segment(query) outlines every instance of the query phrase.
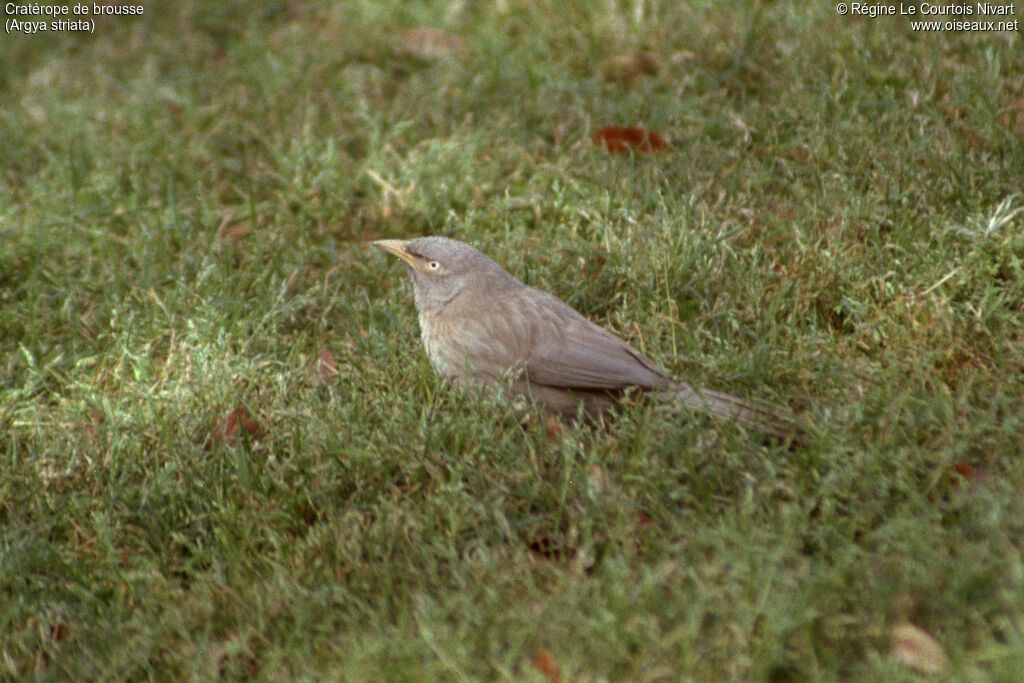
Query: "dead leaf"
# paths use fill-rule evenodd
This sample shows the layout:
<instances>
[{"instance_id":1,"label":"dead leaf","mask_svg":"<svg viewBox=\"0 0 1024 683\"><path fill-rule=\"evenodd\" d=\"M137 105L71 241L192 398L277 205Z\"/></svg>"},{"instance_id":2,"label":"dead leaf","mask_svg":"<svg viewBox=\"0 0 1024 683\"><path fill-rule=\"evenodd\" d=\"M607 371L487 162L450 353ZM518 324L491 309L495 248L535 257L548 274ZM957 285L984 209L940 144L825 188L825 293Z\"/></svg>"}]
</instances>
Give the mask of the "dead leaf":
<instances>
[{"instance_id":1,"label":"dead leaf","mask_svg":"<svg viewBox=\"0 0 1024 683\"><path fill-rule=\"evenodd\" d=\"M51 627L50 632L50 636L53 641L59 642L67 637L68 633L68 628L63 622L56 622Z\"/></svg>"},{"instance_id":2,"label":"dead leaf","mask_svg":"<svg viewBox=\"0 0 1024 683\"><path fill-rule=\"evenodd\" d=\"M949 661L940 643L932 636L922 629L908 622L905 622L892 627L891 631L893 640L894 653L901 662L915 671L927 674L942 674L947 670Z\"/></svg>"},{"instance_id":3,"label":"dead leaf","mask_svg":"<svg viewBox=\"0 0 1024 683\"><path fill-rule=\"evenodd\" d=\"M85 423L84 427L87 433L91 436L96 436L97 428L103 425L105 421L105 415L95 411L92 414L92 418L90 422Z\"/></svg>"},{"instance_id":4,"label":"dead leaf","mask_svg":"<svg viewBox=\"0 0 1024 683\"><path fill-rule=\"evenodd\" d=\"M992 483L996 477L994 473L986 469L973 466L966 462L960 461L952 465L953 472L949 481L951 490L961 492L965 490L969 493L976 493Z\"/></svg>"},{"instance_id":5,"label":"dead leaf","mask_svg":"<svg viewBox=\"0 0 1024 683\"><path fill-rule=\"evenodd\" d=\"M440 28L430 27L418 27L402 31L398 37L404 50L416 58L431 61L466 51L466 42L458 35Z\"/></svg>"},{"instance_id":6,"label":"dead leaf","mask_svg":"<svg viewBox=\"0 0 1024 683\"><path fill-rule=\"evenodd\" d=\"M313 362L313 370L316 376L322 381L328 381L332 380L338 376L338 370L337 363L334 356L328 348L325 346L319 349L316 357Z\"/></svg>"},{"instance_id":7,"label":"dead leaf","mask_svg":"<svg viewBox=\"0 0 1024 683\"><path fill-rule=\"evenodd\" d=\"M637 510L636 515L636 522L638 531L643 531L648 529L652 526L653 520L649 514L642 510Z\"/></svg>"},{"instance_id":8,"label":"dead leaf","mask_svg":"<svg viewBox=\"0 0 1024 683\"><path fill-rule=\"evenodd\" d=\"M975 472L974 468L969 463L963 462L958 462L953 464L953 469L955 473L959 475L964 479L969 480L974 476Z\"/></svg>"},{"instance_id":9,"label":"dead leaf","mask_svg":"<svg viewBox=\"0 0 1024 683\"><path fill-rule=\"evenodd\" d=\"M223 443L232 447L236 446L238 441L237 437L240 427L247 434L254 437L260 436L263 432L262 427L243 405L239 405L223 420L216 423L211 439L207 440L204 448L209 449L214 442Z\"/></svg>"},{"instance_id":10,"label":"dead leaf","mask_svg":"<svg viewBox=\"0 0 1024 683\"><path fill-rule=\"evenodd\" d=\"M245 236L249 234L251 227L249 221L241 221L230 225L227 225L220 230L219 234L220 238L236 242L241 241Z\"/></svg>"},{"instance_id":11,"label":"dead leaf","mask_svg":"<svg viewBox=\"0 0 1024 683\"><path fill-rule=\"evenodd\" d=\"M539 648L531 662L532 667L543 675L552 683L560 683L563 679L560 673L557 661L553 654L545 648Z\"/></svg>"},{"instance_id":12,"label":"dead leaf","mask_svg":"<svg viewBox=\"0 0 1024 683\"><path fill-rule=\"evenodd\" d=\"M592 136L593 144L604 147L610 152L627 152L631 150L643 153L649 153L665 149L668 144L664 138L641 127L628 127L608 126L595 131Z\"/></svg>"}]
</instances>

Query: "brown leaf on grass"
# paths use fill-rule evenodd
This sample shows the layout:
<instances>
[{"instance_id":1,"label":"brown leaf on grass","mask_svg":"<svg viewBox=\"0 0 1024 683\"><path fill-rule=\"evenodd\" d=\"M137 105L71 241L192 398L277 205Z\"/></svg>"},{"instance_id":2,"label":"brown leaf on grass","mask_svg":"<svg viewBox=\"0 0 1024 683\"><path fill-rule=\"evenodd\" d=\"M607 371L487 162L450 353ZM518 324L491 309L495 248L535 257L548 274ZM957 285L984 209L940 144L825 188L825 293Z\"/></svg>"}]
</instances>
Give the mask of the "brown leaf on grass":
<instances>
[{"instance_id":1,"label":"brown leaf on grass","mask_svg":"<svg viewBox=\"0 0 1024 683\"><path fill-rule=\"evenodd\" d=\"M50 629L50 636L53 641L59 642L67 637L68 633L68 628L63 622L55 622Z\"/></svg>"},{"instance_id":2,"label":"brown leaf on grass","mask_svg":"<svg viewBox=\"0 0 1024 683\"><path fill-rule=\"evenodd\" d=\"M552 683L560 683L563 679L560 672L557 660L551 652L545 648L539 648L531 662L532 667L544 676Z\"/></svg>"},{"instance_id":3,"label":"brown leaf on grass","mask_svg":"<svg viewBox=\"0 0 1024 683\"><path fill-rule=\"evenodd\" d=\"M226 436L232 428L237 432L238 424L248 434L252 436L257 436L262 433L261 425L255 420L244 406L240 405L229 415L228 422L225 428Z\"/></svg>"},{"instance_id":4,"label":"brown leaf on grass","mask_svg":"<svg viewBox=\"0 0 1024 683\"><path fill-rule=\"evenodd\" d=\"M334 356L328 348L324 346L319 348L317 355L312 364L312 370L315 377L322 381L326 382L332 380L338 376L338 370L337 363Z\"/></svg>"},{"instance_id":5,"label":"brown leaf on grass","mask_svg":"<svg viewBox=\"0 0 1024 683\"><path fill-rule=\"evenodd\" d=\"M436 27L418 27L402 31L399 35L399 40L405 51L417 58L430 61L440 59L466 50L466 44L463 38L451 32Z\"/></svg>"},{"instance_id":6,"label":"brown leaf on grass","mask_svg":"<svg viewBox=\"0 0 1024 683\"><path fill-rule=\"evenodd\" d=\"M623 152L634 151L644 153L650 153L665 149L668 144L664 138L657 134L640 127L626 127L610 126L599 129L592 134L593 144L604 147L611 152Z\"/></svg>"},{"instance_id":7,"label":"brown leaf on grass","mask_svg":"<svg viewBox=\"0 0 1024 683\"><path fill-rule=\"evenodd\" d=\"M211 439L208 439L204 446L207 450L216 442L225 444L232 447L236 446L238 442L238 435L240 429L250 436L257 437L263 434L262 427L243 405L239 405L222 421L218 420L215 425Z\"/></svg>"},{"instance_id":8,"label":"brown leaf on grass","mask_svg":"<svg viewBox=\"0 0 1024 683\"><path fill-rule=\"evenodd\" d=\"M642 553L644 548L644 539L651 535L653 527L653 519L648 513L641 509L635 510L635 519L633 529L632 545L635 552Z\"/></svg>"},{"instance_id":9,"label":"brown leaf on grass","mask_svg":"<svg viewBox=\"0 0 1024 683\"><path fill-rule=\"evenodd\" d=\"M602 68L603 77L610 81L619 81L627 85L631 84L635 79L641 76L652 76L657 75L661 68L660 60L654 53L642 50L618 55L606 61Z\"/></svg>"},{"instance_id":10,"label":"brown leaf on grass","mask_svg":"<svg viewBox=\"0 0 1024 683\"><path fill-rule=\"evenodd\" d=\"M97 428L103 425L105 421L105 416L95 410L92 414L92 418L90 422L85 423L84 427L87 433L91 436L95 436L97 432Z\"/></svg>"},{"instance_id":11,"label":"brown leaf on grass","mask_svg":"<svg viewBox=\"0 0 1024 683\"><path fill-rule=\"evenodd\" d=\"M958 462L953 464L953 471L964 479L969 480L975 475L975 470L969 463L963 462Z\"/></svg>"},{"instance_id":12,"label":"brown leaf on grass","mask_svg":"<svg viewBox=\"0 0 1024 683\"><path fill-rule=\"evenodd\" d=\"M960 461L952 465L953 474L950 478L950 485L955 490L963 484L967 483L967 490L971 492L975 492L989 484L995 479L996 475L989 470L973 466L966 462Z\"/></svg>"},{"instance_id":13,"label":"brown leaf on grass","mask_svg":"<svg viewBox=\"0 0 1024 683\"><path fill-rule=\"evenodd\" d=\"M235 242L239 242L251 231L251 224L247 221L241 221L236 223L224 226L219 232L219 238Z\"/></svg>"},{"instance_id":14,"label":"brown leaf on grass","mask_svg":"<svg viewBox=\"0 0 1024 683\"><path fill-rule=\"evenodd\" d=\"M644 511L638 509L636 513L636 523L638 531L644 531L650 528L653 523L652 517Z\"/></svg>"},{"instance_id":15,"label":"brown leaf on grass","mask_svg":"<svg viewBox=\"0 0 1024 683\"><path fill-rule=\"evenodd\" d=\"M932 636L922 629L908 622L894 625L891 630L893 641L894 653L903 664L919 672L927 674L943 674L949 666L948 658L939 642Z\"/></svg>"}]
</instances>

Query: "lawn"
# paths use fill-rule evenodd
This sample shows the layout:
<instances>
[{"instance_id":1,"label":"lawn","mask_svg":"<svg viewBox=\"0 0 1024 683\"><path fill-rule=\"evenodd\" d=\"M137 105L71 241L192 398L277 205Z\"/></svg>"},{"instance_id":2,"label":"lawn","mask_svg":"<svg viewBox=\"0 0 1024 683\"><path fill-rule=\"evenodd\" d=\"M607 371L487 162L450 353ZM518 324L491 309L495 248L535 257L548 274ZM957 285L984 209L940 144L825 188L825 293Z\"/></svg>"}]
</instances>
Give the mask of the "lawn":
<instances>
[{"instance_id":1,"label":"lawn","mask_svg":"<svg viewBox=\"0 0 1024 683\"><path fill-rule=\"evenodd\" d=\"M304 679L335 680L915 680L931 672L955 680L1016 680L1024 668L1024 85L1021 32L914 31L907 16L839 15L833 3L502 0L483 2L269 2L145 3L143 15L94 17L94 32L4 33L0 53L0 678L57 680ZM417 315L405 270L370 240L442 233L472 243L527 283L551 291L684 379L795 412L808 429L802 444L779 443L699 414L633 400L600 427L562 423L462 394L436 377L419 344ZM640 126L668 142L659 149L597 145L606 126Z\"/></svg>"}]
</instances>

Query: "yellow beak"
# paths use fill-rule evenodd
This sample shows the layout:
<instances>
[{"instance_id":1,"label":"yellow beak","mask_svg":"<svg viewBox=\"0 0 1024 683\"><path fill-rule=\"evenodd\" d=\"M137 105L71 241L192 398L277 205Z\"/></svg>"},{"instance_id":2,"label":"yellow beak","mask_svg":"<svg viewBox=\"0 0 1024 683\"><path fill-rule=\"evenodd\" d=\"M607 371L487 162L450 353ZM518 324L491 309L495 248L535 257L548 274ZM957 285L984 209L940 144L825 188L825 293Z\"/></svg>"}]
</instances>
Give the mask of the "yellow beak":
<instances>
[{"instance_id":1,"label":"yellow beak","mask_svg":"<svg viewBox=\"0 0 1024 683\"><path fill-rule=\"evenodd\" d=\"M411 266L416 267L415 259L410 255L406 249L407 241L403 240L378 240L371 243L374 246L401 259Z\"/></svg>"}]
</instances>

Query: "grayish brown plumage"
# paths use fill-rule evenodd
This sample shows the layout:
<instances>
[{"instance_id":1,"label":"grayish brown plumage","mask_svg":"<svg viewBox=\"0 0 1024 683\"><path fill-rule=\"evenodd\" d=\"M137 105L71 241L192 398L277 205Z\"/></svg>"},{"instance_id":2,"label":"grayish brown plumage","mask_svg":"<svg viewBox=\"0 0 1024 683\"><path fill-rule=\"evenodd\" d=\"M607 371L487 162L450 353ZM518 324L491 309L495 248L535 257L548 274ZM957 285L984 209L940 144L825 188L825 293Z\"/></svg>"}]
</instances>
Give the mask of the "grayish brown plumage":
<instances>
[{"instance_id":1,"label":"grayish brown plumage","mask_svg":"<svg viewBox=\"0 0 1024 683\"><path fill-rule=\"evenodd\" d=\"M635 388L664 400L671 400L782 438L794 435L794 426L780 411L715 391L695 388L678 380L619 337L594 324L552 294L525 285L472 246L445 237L431 236L407 240L379 240L372 245L403 259L412 277L423 345L435 370L459 386L501 387L567 417L577 416L580 405L591 417L605 413L628 389Z\"/></svg>"}]
</instances>

